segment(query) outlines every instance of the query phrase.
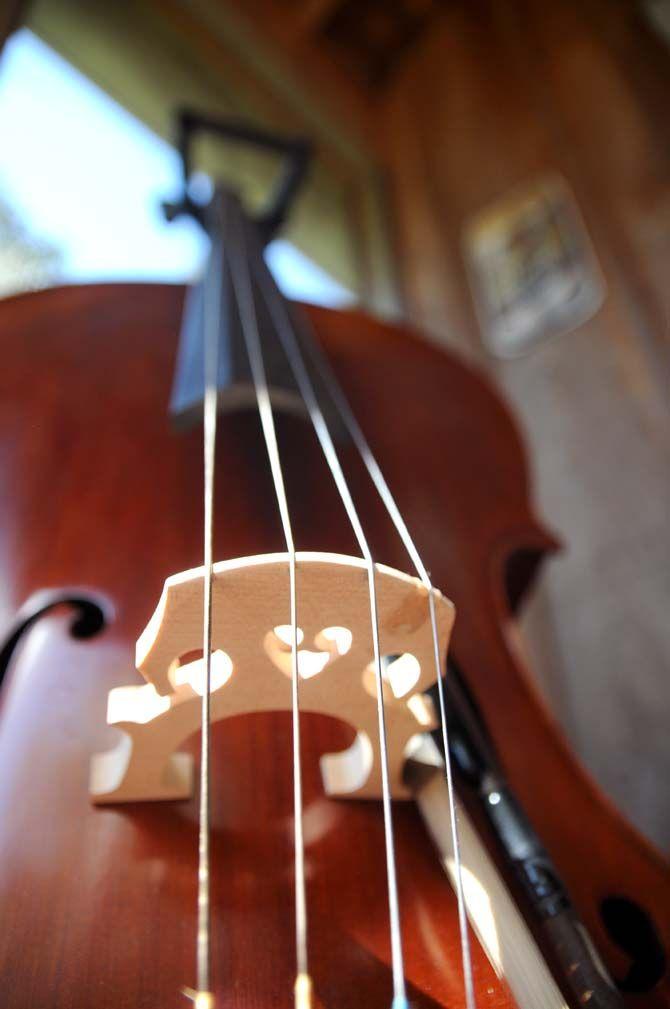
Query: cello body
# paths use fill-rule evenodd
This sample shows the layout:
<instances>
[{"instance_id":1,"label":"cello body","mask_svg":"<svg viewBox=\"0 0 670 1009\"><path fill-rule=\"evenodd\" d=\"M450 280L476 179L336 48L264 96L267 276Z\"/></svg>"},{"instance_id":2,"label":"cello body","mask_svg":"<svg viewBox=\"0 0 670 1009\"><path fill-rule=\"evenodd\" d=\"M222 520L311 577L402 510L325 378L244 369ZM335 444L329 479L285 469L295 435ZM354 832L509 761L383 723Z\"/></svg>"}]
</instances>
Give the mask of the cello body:
<instances>
[{"instance_id":1,"label":"cello body","mask_svg":"<svg viewBox=\"0 0 670 1009\"><path fill-rule=\"evenodd\" d=\"M108 625L85 641L71 636L72 615L63 607L35 624L14 656L0 707L0 972L4 1009L182 1006L181 988L193 980L198 814L195 801L93 807L88 794L89 759L118 739L104 719L108 690L134 681L134 648L169 575L201 564L202 468L199 428L176 434L167 414L184 289L165 285L101 285L65 288L19 296L0 305L3 366L0 375L0 568L5 620L38 590L76 587L100 598ZM451 651L481 711L511 786L555 862L610 974L622 981L628 1006L670 1006L668 973L646 988L625 941L602 918L603 901L625 899L646 915L663 950L670 948L670 878L667 865L620 816L576 763L512 643L513 617L543 560L558 544L533 511L527 462L515 422L489 383L461 362L405 330L356 314L308 308L308 314L388 480L435 582L457 606ZM217 723L212 738L213 971L217 1008L289 1006L294 973L292 936L291 741L288 713L265 713ZM389 1005L390 981L381 815L377 803L325 799L321 790L317 758L351 743L352 727L319 715L304 716L305 828L311 952L315 990L324 1007ZM411 801L395 806L396 841L409 996L416 1009L463 1006L456 901ZM257 416L248 410L221 419L216 468L215 557L241 557L282 549L281 532ZM301 418L281 416L278 431L298 548L356 554L352 535L311 431ZM377 560L405 571L408 561L358 459L344 449L346 473ZM479 1006L512 1007L509 993L475 942L473 952Z\"/></svg>"}]
</instances>

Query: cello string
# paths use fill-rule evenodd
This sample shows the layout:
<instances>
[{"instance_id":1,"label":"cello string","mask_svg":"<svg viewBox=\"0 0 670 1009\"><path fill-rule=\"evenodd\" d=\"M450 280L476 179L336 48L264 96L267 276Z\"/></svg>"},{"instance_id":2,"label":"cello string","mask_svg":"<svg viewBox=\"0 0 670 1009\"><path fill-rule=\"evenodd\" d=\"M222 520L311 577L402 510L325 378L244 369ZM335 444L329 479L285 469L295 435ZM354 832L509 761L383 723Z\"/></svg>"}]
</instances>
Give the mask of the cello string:
<instances>
[{"instance_id":1,"label":"cello string","mask_svg":"<svg viewBox=\"0 0 670 1009\"><path fill-rule=\"evenodd\" d=\"M440 725L444 755L454 861L454 876L457 900L462 966L467 1009L476 1009L476 1004L466 904L464 891L460 837L454 791L444 684L441 668L434 588L428 571L379 465L338 380L310 328L310 339L305 341L312 363L323 381L385 507L428 595L431 630L440 712ZM290 327L289 310L281 300Z\"/></svg>"},{"instance_id":2,"label":"cello string","mask_svg":"<svg viewBox=\"0 0 670 1009\"><path fill-rule=\"evenodd\" d=\"M228 257L257 401L289 562L289 583L291 638L291 668L294 822L296 963L297 972L294 991L295 1009L308 1009L311 1005L311 982L308 963L306 887L305 876L300 731L296 552L277 439L249 270L244 254L245 241L243 223L239 218L236 222L237 240L231 243L237 255Z\"/></svg>"},{"instance_id":3,"label":"cello string","mask_svg":"<svg viewBox=\"0 0 670 1009\"><path fill-rule=\"evenodd\" d=\"M204 355L204 403L203 410L204 432L204 560L203 641L204 683L202 689L198 864L197 927L197 992L192 994L197 1009L209 1009L213 1004L210 978L211 956L210 861L210 799L211 705L210 701L211 677L213 552L213 527L218 396L218 351L221 308L223 260L222 236L215 233L211 246L208 283L206 287Z\"/></svg>"},{"instance_id":4,"label":"cello string","mask_svg":"<svg viewBox=\"0 0 670 1009\"><path fill-rule=\"evenodd\" d=\"M314 335L310 332L310 339L302 342L313 352L309 356L327 387L340 416L362 459L385 507L404 545L427 592L432 641L439 700L441 731L445 756L445 772L448 794L452 839L462 967L467 1009L476 1009L472 963L463 880L460 838L455 803L444 690L441 668L434 589L428 572L388 485L339 383L319 348ZM288 307L270 275L262 273L263 294L311 417L310 401L325 428L325 422L315 394L313 384L307 370Z\"/></svg>"},{"instance_id":5,"label":"cello string","mask_svg":"<svg viewBox=\"0 0 670 1009\"><path fill-rule=\"evenodd\" d=\"M367 574L376 689L379 743L389 912L393 985L392 1009L409 1009L406 992L397 881L394 834L391 804L387 741L376 586L375 581L375 563L341 466L340 461L297 342L289 326L276 326L281 342L300 393L340 496L366 565ZM273 301L265 288L270 276L263 267L259 272L262 292L269 309L273 313ZM286 339L288 329L291 338Z\"/></svg>"}]
</instances>

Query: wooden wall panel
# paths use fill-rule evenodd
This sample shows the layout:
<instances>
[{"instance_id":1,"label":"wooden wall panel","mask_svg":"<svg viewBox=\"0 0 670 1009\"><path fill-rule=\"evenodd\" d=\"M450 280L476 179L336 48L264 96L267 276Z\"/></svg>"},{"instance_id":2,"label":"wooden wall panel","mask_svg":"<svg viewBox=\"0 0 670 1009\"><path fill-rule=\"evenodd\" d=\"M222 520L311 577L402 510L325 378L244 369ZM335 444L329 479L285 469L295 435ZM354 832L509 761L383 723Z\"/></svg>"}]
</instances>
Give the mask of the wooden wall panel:
<instances>
[{"instance_id":1,"label":"wooden wall panel","mask_svg":"<svg viewBox=\"0 0 670 1009\"><path fill-rule=\"evenodd\" d=\"M659 845L670 848L670 807L664 786L670 767L670 692L668 673L670 662L670 422L667 409L668 343L670 316L670 53L651 33L632 4L587 0L561 2L464 0L450 4L432 32L410 55L382 102L381 130L396 221L396 244L406 313L439 339L478 359L492 372L521 415L528 440L540 509L567 544L564 554L547 568L542 586L524 618L524 629L542 684L577 751L608 792ZM576 194L608 285L606 300L597 316L578 330L544 343L523 359L502 363L484 356L463 261L462 232L471 215L512 188L547 171L562 172Z\"/></svg>"}]
</instances>

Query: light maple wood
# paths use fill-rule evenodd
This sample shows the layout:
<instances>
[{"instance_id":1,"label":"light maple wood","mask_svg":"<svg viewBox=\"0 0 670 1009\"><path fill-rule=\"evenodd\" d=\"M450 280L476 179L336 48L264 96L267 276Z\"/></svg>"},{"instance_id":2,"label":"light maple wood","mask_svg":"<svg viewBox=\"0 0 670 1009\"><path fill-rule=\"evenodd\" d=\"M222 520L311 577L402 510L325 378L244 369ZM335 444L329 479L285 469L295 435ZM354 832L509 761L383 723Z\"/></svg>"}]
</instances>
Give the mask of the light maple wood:
<instances>
[{"instance_id":1,"label":"light maple wood","mask_svg":"<svg viewBox=\"0 0 670 1009\"><path fill-rule=\"evenodd\" d=\"M108 723L124 732L115 749L92 757L91 794L95 803L184 798L192 793L192 758L178 749L200 727L201 707L198 689L204 678L202 658L193 658L202 641L204 568L200 567L167 578L157 609L137 642L136 665L148 683L112 689L108 701ZM351 725L357 732L353 745L341 752L322 755L320 765L326 794L376 798L381 795L377 710L367 569L363 560L343 555L316 552L297 554L298 625L302 631L300 705L304 711L330 715ZM212 722L251 712L291 710L291 648L274 630L289 625L289 573L286 553L251 556L214 565L212 600ZM418 662L417 678L385 683L384 697L391 792L396 797L410 797L401 777L408 744L415 735L435 727L435 712L424 693L436 680L427 591L419 580L385 566L375 566L381 656L412 655ZM443 664L454 616L453 604L435 591L441 660ZM351 633L350 645L338 648L332 629ZM310 676L307 661L325 666Z\"/></svg>"},{"instance_id":2,"label":"light maple wood","mask_svg":"<svg viewBox=\"0 0 670 1009\"><path fill-rule=\"evenodd\" d=\"M456 797L455 804L459 833L464 895L469 920L498 977L504 978L512 993L519 1009L568 1009L568 1004L551 974L546 961L496 865L486 848L463 804ZM439 853L441 864L455 887L455 865L448 791L442 759L430 737L425 735L412 758L421 769L424 780L418 774L415 797L425 823ZM426 767L433 767L433 773L426 777Z\"/></svg>"}]
</instances>

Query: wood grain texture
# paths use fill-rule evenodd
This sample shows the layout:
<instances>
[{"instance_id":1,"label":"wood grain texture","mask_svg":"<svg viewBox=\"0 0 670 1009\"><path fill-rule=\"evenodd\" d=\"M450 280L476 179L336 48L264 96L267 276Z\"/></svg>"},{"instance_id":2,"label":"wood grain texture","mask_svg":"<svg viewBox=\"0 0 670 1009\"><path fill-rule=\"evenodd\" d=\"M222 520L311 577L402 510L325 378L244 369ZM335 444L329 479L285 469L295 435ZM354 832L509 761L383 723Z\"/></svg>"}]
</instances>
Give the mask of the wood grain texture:
<instances>
[{"instance_id":1,"label":"wood grain texture","mask_svg":"<svg viewBox=\"0 0 670 1009\"><path fill-rule=\"evenodd\" d=\"M110 285L55 290L13 299L1 305L0 336L6 354L0 381L0 467L4 484L0 555L6 612L40 586L87 584L112 598L117 619L105 636L86 645L70 641L57 618L35 628L16 665L0 726L0 899L3 909L0 957L6 1006L100 1007L178 1005L177 987L192 980L195 895L195 810L193 804L91 810L87 794L88 758L114 742L114 730L103 728L106 691L132 681L133 647L169 574L200 563L200 433L172 434L166 413L182 290L168 287ZM616 975L625 971L626 959L603 932L597 908L604 895L630 893L650 911L667 949L670 944L670 886L667 867L607 803L574 761L506 637L510 610L505 579L509 558L522 549L538 556L556 545L534 516L521 442L511 416L489 385L457 359L363 315L309 310L437 585L456 603L454 654L486 718L511 783L564 877L606 961ZM261 715L217 725L215 735L216 989L223 1007L289 1004L293 970L289 721L284 715ZM304 740L309 892L316 988L325 1006L386 1004L391 990L380 815L376 804L329 803L319 793L317 756L352 741L339 723L308 717ZM415 1006L463 1006L454 899L413 809L405 805L395 811L409 994ZM218 444L215 555L222 559L281 549L281 532L255 414L225 417ZM280 418L278 432L298 549L355 553L352 537L312 435L298 419ZM346 456L347 474L377 561L405 570L408 562L356 459ZM476 947L475 972L481 1005L506 1007L509 998ZM629 1005L668 1005L667 978L655 992Z\"/></svg>"}]
</instances>

